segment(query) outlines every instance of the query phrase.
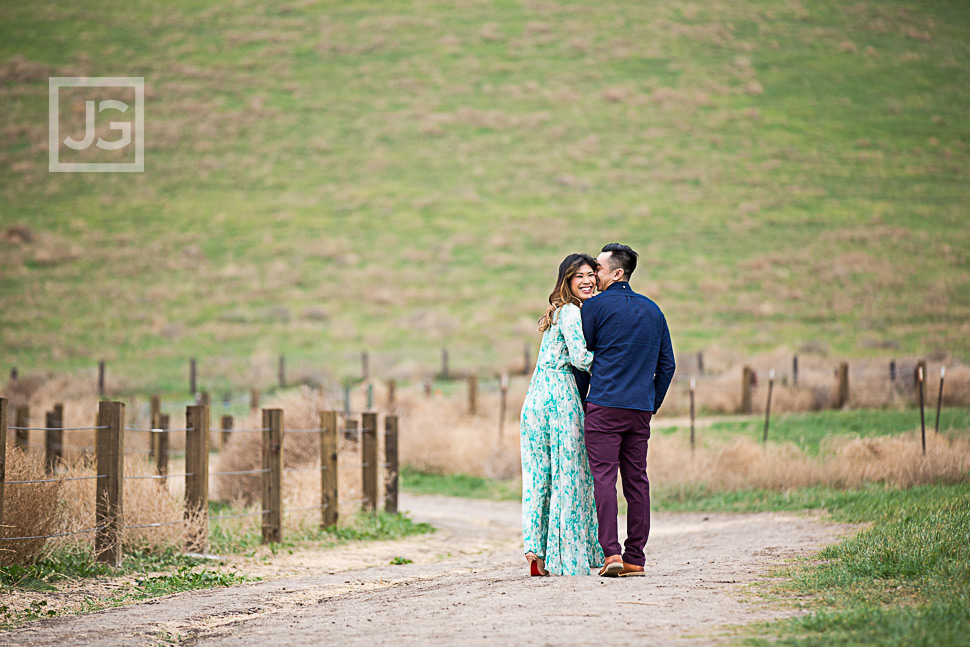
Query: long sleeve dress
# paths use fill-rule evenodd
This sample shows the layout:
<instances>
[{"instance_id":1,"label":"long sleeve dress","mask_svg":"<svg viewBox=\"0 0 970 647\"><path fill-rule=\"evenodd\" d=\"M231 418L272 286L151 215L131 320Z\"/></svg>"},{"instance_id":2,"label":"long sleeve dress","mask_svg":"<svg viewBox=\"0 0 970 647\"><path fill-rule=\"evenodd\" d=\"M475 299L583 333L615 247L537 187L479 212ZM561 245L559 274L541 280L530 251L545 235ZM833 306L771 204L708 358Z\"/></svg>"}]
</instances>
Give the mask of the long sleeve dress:
<instances>
[{"instance_id":1,"label":"long sleeve dress","mask_svg":"<svg viewBox=\"0 0 970 647\"><path fill-rule=\"evenodd\" d=\"M551 573L563 575L589 575L590 569L603 564L604 555L597 538L598 528L593 491L593 484L584 439L584 415L571 366L588 371L594 354L586 349L579 307L568 303L560 309L555 323L544 332L535 369L521 414L521 451L523 482L522 519L525 553L531 552L544 559L546 569Z\"/></svg>"}]
</instances>

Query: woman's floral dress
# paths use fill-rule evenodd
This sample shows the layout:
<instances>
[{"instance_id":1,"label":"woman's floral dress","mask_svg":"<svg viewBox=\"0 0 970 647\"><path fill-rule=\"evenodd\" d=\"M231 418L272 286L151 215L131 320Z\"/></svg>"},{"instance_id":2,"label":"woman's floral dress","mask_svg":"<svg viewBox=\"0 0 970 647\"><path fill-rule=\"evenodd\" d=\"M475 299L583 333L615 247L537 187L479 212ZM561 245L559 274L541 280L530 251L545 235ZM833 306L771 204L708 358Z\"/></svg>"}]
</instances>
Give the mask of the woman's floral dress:
<instances>
[{"instance_id":1,"label":"woman's floral dress","mask_svg":"<svg viewBox=\"0 0 970 647\"><path fill-rule=\"evenodd\" d=\"M584 438L584 415L571 366L588 371L594 354L586 349L579 307L568 303L559 310L556 322L544 332L536 366L521 414L521 450L523 482L522 518L525 553L531 552L544 559L546 568L551 573L563 575L590 575L590 569L603 564L604 555L597 538L598 529L593 492L593 485Z\"/></svg>"}]
</instances>

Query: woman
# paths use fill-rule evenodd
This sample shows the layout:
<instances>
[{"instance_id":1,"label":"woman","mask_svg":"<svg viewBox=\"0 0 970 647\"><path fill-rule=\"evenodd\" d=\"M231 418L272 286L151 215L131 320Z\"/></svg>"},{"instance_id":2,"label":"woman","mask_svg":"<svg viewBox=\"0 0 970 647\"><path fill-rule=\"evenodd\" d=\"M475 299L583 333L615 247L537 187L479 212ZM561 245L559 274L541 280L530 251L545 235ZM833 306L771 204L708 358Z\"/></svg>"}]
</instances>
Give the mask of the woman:
<instances>
[{"instance_id":1,"label":"woman","mask_svg":"<svg viewBox=\"0 0 970 647\"><path fill-rule=\"evenodd\" d=\"M596 259L584 254L571 254L561 263L555 288L549 298L549 307L539 320L539 330L543 335L536 366L521 413L521 452L523 475L523 526L524 544L531 575L589 575L590 569L603 563L604 556L597 539L597 525L592 482L584 440L582 406L571 366L588 371L594 355L586 350L580 315L582 302L594 295Z\"/></svg>"}]
</instances>

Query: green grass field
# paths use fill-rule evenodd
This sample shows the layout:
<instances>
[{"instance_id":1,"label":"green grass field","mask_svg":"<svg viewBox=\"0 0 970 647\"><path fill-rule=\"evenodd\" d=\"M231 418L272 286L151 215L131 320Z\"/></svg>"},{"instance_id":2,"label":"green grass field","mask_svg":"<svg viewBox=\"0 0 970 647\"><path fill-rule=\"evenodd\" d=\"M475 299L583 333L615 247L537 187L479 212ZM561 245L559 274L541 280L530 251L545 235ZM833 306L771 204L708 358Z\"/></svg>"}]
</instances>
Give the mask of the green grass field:
<instances>
[{"instance_id":1,"label":"green grass field","mask_svg":"<svg viewBox=\"0 0 970 647\"><path fill-rule=\"evenodd\" d=\"M275 355L285 353L294 372L325 369L337 377L358 372L358 351L369 348L375 372L408 374L437 368L439 348L449 346L455 370L518 366L524 341L538 343L534 325L563 255L621 239L642 252L634 287L656 299L666 311L679 353L715 346L748 353L817 340L846 356L944 351L966 360L970 351L970 229L966 225L970 130L964 109L970 100L970 4L866 1L613 3L352 2L233 3L63 2L47 5L11 0L0 5L0 233L18 224L33 231L33 243L0 242L0 324L3 362L25 371L88 369L105 357L112 377L127 389L184 389L187 357L200 357L202 386L271 381ZM127 174L48 173L48 76L144 76L146 172ZM61 129L83 133L83 119L67 104Z\"/></svg>"}]
</instances>

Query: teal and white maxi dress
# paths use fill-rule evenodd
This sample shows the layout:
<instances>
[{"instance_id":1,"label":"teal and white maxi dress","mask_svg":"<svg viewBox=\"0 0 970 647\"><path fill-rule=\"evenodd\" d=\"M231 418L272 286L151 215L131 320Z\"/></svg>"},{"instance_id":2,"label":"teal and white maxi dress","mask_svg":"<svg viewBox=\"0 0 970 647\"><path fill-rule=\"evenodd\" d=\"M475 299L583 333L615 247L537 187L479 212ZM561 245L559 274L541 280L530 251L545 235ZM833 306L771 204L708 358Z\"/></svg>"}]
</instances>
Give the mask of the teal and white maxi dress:
<instances>
[{"instance_id":1,"label":"teal and white maxi dress","mask_svg":"<svg viewBox=\"0 0 970 647\"><path fill-rule=\"evenodd\" d=\"M568 303L558 311L555 323L544 332L535 369L521 414L521 452L523 481L522 512L524 548L545 560L546 569L551 573L562 575L590 575L590 569L603 564L604 555L597 538L598 530L592 480L584 438L584 415L571 366L588 371L594 354L586 349L579 307Z\"/></svg>"}]
</instances>

